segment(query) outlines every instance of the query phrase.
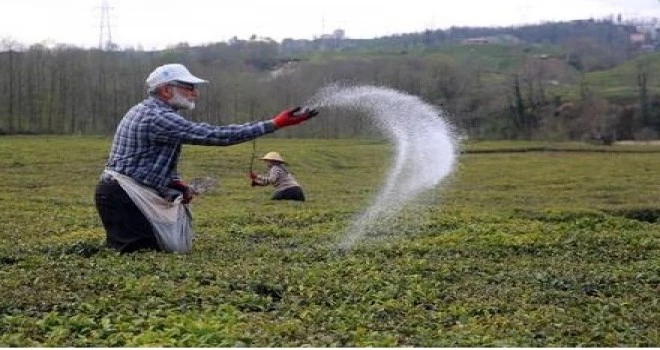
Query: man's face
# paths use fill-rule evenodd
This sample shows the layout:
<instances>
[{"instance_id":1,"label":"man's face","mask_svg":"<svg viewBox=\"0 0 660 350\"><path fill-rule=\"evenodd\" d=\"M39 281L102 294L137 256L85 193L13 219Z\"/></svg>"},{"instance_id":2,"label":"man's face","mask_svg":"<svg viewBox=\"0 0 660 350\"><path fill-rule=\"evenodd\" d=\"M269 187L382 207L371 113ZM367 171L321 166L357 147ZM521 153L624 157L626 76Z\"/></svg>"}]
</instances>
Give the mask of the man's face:
<instances>
[{"instance_id":1,"label":"man's face","mask_svg":"<svg viewBox=\"0 0 660 350\"><path fill-rule=\"evenodd\" d=\"M195 101L198 96L198 92L193 84L189 84L180 82L173 82L168 85L172 94L172 96L168 102L172 107L176 109L180 109L193 110L195 107Z\"/></svg>"}]
</instances>

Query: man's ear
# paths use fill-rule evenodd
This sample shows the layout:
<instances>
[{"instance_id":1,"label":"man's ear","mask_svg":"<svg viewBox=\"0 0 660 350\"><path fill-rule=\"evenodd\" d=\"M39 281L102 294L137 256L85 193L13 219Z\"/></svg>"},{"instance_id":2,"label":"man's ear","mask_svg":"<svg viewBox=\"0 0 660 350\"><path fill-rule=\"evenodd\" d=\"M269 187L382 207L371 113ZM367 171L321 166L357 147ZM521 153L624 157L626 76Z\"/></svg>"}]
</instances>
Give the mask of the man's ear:
<instances>
[{"instance_id":1,"label":"man's ear","mask_svg":"<svg viewBox=\"0 0 660 350\"><path fill-rule=\"evenodd\" d=\"M172 89L170 85L163 85L159 87L158 88L158 94L163 100L167 101L173 97L173 94Z\"/></svg>"}]
</instances>

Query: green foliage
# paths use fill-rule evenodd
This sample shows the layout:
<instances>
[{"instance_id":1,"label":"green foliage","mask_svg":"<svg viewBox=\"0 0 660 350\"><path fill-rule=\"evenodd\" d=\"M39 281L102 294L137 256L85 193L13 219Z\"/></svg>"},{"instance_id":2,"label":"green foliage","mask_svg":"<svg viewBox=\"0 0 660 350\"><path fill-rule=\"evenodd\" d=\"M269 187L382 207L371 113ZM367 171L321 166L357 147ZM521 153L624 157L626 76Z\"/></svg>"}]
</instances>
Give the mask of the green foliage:
<instances>
[{"instance_id":1,"label":"green foliage","mask_svg":"<svg viewBox=\"0 0 660 350\"><path fill-rule=\"evenodd\" d=\"M429 205L416 208L417 219L404 232L392 231L390 236L363 241L347 252L334 249L355 215L367 206L386 174L391 148L378 140L258 140L257 153L278 150L289 160L309 199L306 203L272 203L268 188L250 188L246 175L253 146L249 143L223 148L185 146L180 169L186 177L218 176L220 187L192 202L197 235L192 253L183 255L148 252L120 255L103 246L104 233L93 206L93 190L111 143L104 137L1 137L0 142L0 167L3 173L0 200L0 346L52 346L297 347L302 346L449 347L493 346L500 347L657 346L660 342L660 288L658 180L660 168L657 146L598 146L569 143L508 142L470 143L464 145L456 173L431 195Z\"/></svg>"},{"instance_id":2,"label":"green foliage","mask_svg":"<svg viewBox=\"0 0 660 350\"><path fill-rule=\"evenodd\" d=\"M660 53L648 53L610 69L590 73L586 75L586 80L591 88L602 96L613 100L633 102L638 99L640 87L637 79L640 72L649 73L653 73L660 70ZM657 95L660 94L660 80L656 79L650 79L648 89L649 94Z\"/></svg>"}]
</instances>

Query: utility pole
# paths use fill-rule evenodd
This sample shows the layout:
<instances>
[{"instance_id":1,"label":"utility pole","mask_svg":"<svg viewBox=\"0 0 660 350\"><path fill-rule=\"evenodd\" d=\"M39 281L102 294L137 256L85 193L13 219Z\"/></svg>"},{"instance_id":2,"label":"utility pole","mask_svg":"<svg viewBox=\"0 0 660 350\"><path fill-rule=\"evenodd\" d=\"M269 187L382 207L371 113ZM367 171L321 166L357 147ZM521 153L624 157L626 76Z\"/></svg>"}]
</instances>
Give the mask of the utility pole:
<instances>
[{"instance_id":1,"label":"utility pole","mask_svg":"<svg viewBox=\"0 0 660 350\"><path fill-rule=\"evenodd\" d=\"M112 50L113 46L112 41L110 19L110 12L111 8L109 5L107 0L104 0L101 6L101 12L99 30L99 50L107 49Z\"/></svg>"}]
</instances>

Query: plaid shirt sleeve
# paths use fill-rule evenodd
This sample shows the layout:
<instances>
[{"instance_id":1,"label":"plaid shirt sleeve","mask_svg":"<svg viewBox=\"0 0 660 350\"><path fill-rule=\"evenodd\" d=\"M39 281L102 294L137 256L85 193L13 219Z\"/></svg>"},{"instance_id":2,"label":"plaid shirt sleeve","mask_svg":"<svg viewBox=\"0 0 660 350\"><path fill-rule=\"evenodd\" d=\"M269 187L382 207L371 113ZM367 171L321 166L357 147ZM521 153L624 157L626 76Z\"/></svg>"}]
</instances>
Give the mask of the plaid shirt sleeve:
<instances>
[{"instance_id":1,"label":"plaid shirt sleeve","mask_svg":"<svg viewBox=\"0 0 660 350\"><path fill-rule=\"evenodd\" d=\"M202 123L193 122L186 119L174 112L166 112L153 120L153 141L165 143L176 143L200 145L209 145L224 146L236 144L248 141L264 134L275 132L275 125L270 121L253 122L239 125L227 125L219 126Z\"/></svg>"}]
</instances>

